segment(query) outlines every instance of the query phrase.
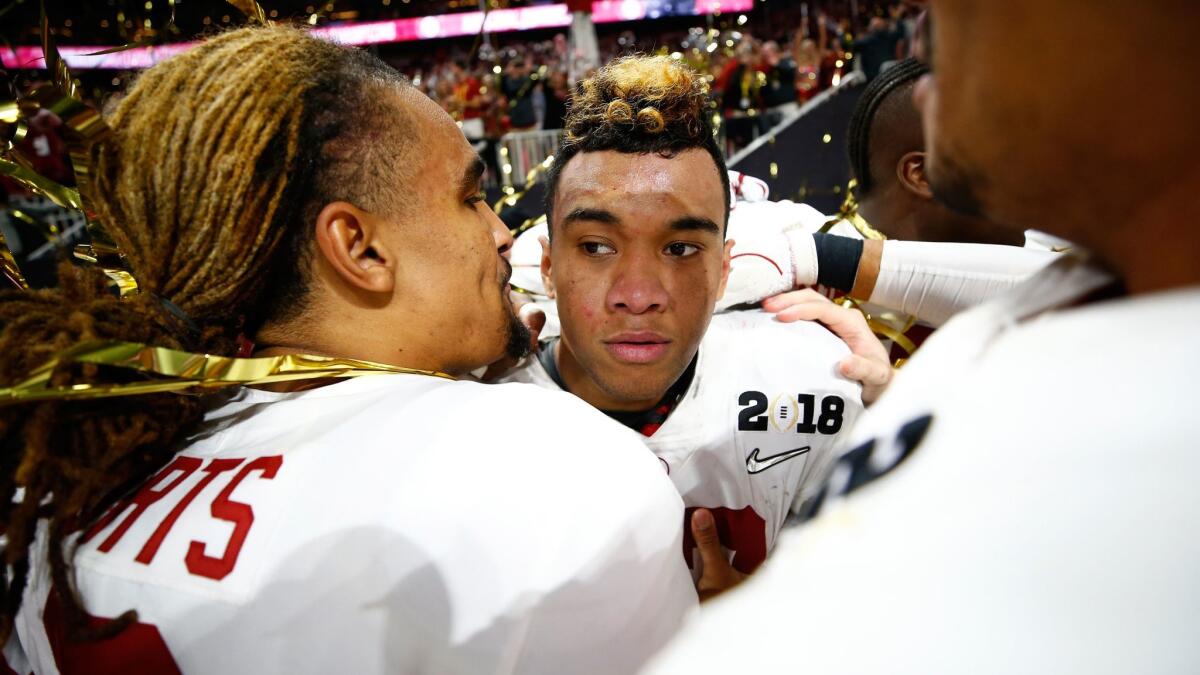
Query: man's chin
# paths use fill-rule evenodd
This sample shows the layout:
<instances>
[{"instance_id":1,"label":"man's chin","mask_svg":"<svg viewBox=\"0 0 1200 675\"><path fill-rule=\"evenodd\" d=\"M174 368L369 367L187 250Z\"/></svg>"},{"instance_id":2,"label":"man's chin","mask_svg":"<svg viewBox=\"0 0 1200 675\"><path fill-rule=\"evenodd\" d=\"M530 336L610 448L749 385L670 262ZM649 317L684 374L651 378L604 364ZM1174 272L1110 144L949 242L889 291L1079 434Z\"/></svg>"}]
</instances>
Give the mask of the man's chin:
<instances>
[{"instance_id":1,"label":"man's chin","mask_svg":"<svg viewBox=\"0 0 1200 675\"><path fill-rule=\"evenodd\" d=\"M983 217L983 209L979 194L979 188L986 182L978 173L954 160L943 155L935 165L931 163L928 173L929 184L935 200L954 212L967 216L979 218Z\"/></svg>"},{"instance_id":2,"label":"man's chin","mask_svg":"<svg viewBox=\"0 0 1200 675\"><path fill-rule=\"evenodd\" d=\"M671 386L678 380L679 374L675 373L676 369L663 362L652 364L632 364L614 361L601 372L594 372L594 380L610 397L630 403L651 401L651 405L660 400Z\"/></svg>"},{"instance_id":3,"label":"man's chin","mask_svg":"<svg viewBox=\"0 0 1200 675\"><path fill-rule=\"evenodd\" d=\"M515 360L521 359L530 352L532 335L528 327L514 314L510 314L508 329L508 337L505 349L505 357Z\"/></svg>"}]
</instances>

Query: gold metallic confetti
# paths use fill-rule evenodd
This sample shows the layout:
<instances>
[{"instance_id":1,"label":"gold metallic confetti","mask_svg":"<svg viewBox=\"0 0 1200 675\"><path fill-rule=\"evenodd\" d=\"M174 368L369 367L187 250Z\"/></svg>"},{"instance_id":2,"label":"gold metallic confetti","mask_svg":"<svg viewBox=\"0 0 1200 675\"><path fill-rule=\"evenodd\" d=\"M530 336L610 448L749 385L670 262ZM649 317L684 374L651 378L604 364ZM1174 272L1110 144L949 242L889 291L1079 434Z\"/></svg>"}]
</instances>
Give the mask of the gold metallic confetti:
<instances>
[{"instance_id":1,"label":"gold metallic confetti","mask_svg":"<svg viewBox=\"0 0 1200 675\"><path fill-rule=\"evenodd\" d=\"M78 210L84 214L92 243L77 250L77 257L100 266L122 296L137 292L138 286L125 260L113 243L104 226L94 218L82 196L90 180L89 152L92 145L105 139L111 131L96 109L82 102L77 87L51 36L44 1L41 8L43 54L47 70L51 73L52 83L35 88L21 101L0 101L0 122L6 130L15 123L31 117L41 109L49 110L62 120L66 131L63 135L70 157L76 184L74 188L64 186L37 173L15 148L15 140L7 141L0 149L8 155L0 160L0 175L8 176L28 189L49 199L60 207ZM55 233L47 233L48 239Z\"/></svg>"},{"instance_id":2,"label":"gold metallic confetti","mask_svg":"<svg viewBox=\"0 0 1200 675\"><path fill-rule=\"evenodd\" d=\"M17 265L15 259L8 246L6 240L2 231L0 231L0 271L8 282L17 288L23 290L28 290L29 286L23 275Z\"/></svg>"},{"instance_id":3,"label":"gold metallic confetti","mask_svg":"<svg viewBox=\"0 0 1200 675\"><path fill-rule=\"evenodd\" d=\"M533 228L547 222L547 214L542 214L525 220L519 227L510 230L511 236L516 237Z\"/></svg>"},{"instance_id":4,"label":"gold metallic confetti","mask_svg":"<svg viewBox=\"0 0 1200 675\"><path fill-rule=\"evenodd\" d=\"M310 380L336 379L385 374L415 374L451 379L456 379L445 373L407 368L352 359L294 354L267 357L239 358L193 353L136 343L113 341L90 341L68 349L34 371L23 381L9 388L0 388L0 406L32 401L105 398L157 393L198 393L231 386L249 386ZM51 377L58 368L72 364L93 364L145 374L150 377L142 381L104 384L72 384L57 386L51 384Z\"/></svg>"},{"instance_id":5,"label":"gold metallic confetti","mask_svg":"<svg viewBox=\"0 0 1200 675\"><path fill-rule=\"evenodd\" d=\"M533 185L538 176L550 168L554 160L554 155L551 155L529 171L526 176L525 189L518 192L514 189L505 188L507 195L495 203L493 207L494 212L499 214L505 206L513 206L523 197ZM501 147L501 152L507 163L507 148ZM514 235L527 228L528 221L517 230ZM511 172L511 163L504 166Z\"/></svg>"},{"instance_id":6,"label":"gold metallic confetti","mask_svg":"<svg viewBox=\"0 0 1200 675\"><path fill-rule=\"evenodd\" d=\"M863 316L868 326L876 336L890 340L901 348L910 356L916 351L917 345L905 334L915 323L915 319L909 318L902 322L903 327L898 328L888 323L884 319L900 322L900 318L890 314L886 317L873 317L866 309L860 300L846 296L834 300L845 307L859 311ZM893 362L893 366L898 367L907 358L903 358Z\"/></svg>"},{"instance_id":7,"label":"gold metallic confetti","mask_svg":"<svg viewBox=\"0 0 1200 675\"><path fill-rule=\"evenodd\" d=\"M844 306L856 309L862 313L870 329L879 337L891 340L910 356L916 351L917 346L906 334L915 324L915 319L911 317L902 317L890 314L877 317L871 316L857 299L847 296L837 300ZM858 212L858 205L853 192L857 182L852 179L846 189L847 196L838 212L820 228L819 232L828 232L839 222L845 221L855 228L866 240L886 240L886 236L871 226ZM898 367L908 358L900 358L893 362L893 366Z\"/></svg>"},{"instance_id":8,"label":"gold metallic confetti","mask_svg":"<svg viewBox=\"0 0 1200 675\"><path fill-rule=\"evenodd\" d=\"M5 159L0 159L0 174L5 176L15 181L31 191L44 196L57 205L64 208L82 210L82 203L78 193L75 189L64 186L41 175L24 165Z\"/></svg>"},{"instance_id":9,"label":"gold metallic confetti","mask_svg":"<svg viewBox=\"0 0 1200 675\"><path fill-rule=\"evenodd\" d=\"M845 221L855 228L867 240L885 240L886 236L871 226L858 212L858 206L853 191L857 184L857 180L851 179L847 186L846 192L847 196L836 214L817 231L824 233L829 232L838 222Z\"/></svg>"},{"instance_id":10,"label":"gold metallic confetti","mask_svg":"<svg viewBox=\"0 0 1200 675\"><path fill-rule=\"evenodd\" d=\"M14 96L14 100L0 100L0 151L9 150L25 138L28 128L20 112L20 107Z\"/></svg>"},{"instance_id":11,"label":"gold metallic confetti","mask_svg":"<svg viewBox=\"0 0 1200 675\"><path fill-rule=\"evenodd\" d=\"M227 0L228 3L243 13L251 22L266 26L270 24L265 12L259 3L254 0Z\"/></svg>"}]
</instances>

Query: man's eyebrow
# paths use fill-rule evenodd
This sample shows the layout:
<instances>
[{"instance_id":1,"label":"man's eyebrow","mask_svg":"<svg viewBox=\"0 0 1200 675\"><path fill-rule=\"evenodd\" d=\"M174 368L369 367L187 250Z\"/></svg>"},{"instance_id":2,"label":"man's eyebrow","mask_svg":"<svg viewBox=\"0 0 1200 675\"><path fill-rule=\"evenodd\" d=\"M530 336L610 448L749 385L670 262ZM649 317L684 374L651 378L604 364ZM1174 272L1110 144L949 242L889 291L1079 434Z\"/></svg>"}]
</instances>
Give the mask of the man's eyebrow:
<instances>
[{"instance_id":1,"label":"man's eyebrow","mask_svg":"<svg viewBox=\"0 0 1200 675\"><path fill-rule=\"evenodd\" d=\"M618 217L613 213L603 209L582 207L573 209L565 216L562 222L562 227L565 228L575 222L580 221L587 221L610 225L615 225L620 222Z\"/></svg>"},{"instance_id":2,"label":"man's eyebrow","mask_svg":"<svg viewBox=\"0 0 1200 675\"><path fill-rule=\"evenodd\" d=\"M460 180L460 193L465 194L476 192L478 189L479 183L486 169L486 163L481 159L477 155L464 171L462 178Z\"/></svg>"},{"instance_id":3,"label":"man's eyebrow","mask_svg":"<svg viewBox=\"0 0 1200 675\"><path fill-rule=\"evenodd\" d=\"M687 216L673 220L669 225L670 229L676 231L686 231L697 230L710 232L719 236L722 230L717 224L708 218Z\"/></svg>"}]
</instances>

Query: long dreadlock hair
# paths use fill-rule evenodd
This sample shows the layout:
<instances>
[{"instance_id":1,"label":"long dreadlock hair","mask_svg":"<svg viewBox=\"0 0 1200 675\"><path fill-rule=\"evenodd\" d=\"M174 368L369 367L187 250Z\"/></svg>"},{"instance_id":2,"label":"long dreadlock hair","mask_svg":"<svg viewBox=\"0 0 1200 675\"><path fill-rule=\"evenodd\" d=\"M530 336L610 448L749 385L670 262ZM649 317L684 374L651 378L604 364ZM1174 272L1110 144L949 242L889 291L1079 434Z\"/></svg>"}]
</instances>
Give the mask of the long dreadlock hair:
<instances>
[{"instance_id":1,"label":"long dreadlock hair","mask_svg":"<svg viewBox=\"0 0 1200 675\"><path fill-rule=\"evenodd\" d=\"M403 78L376 58L317 39L289 27L232 30L146 71L110 114L113 136L91 152L95 177L88 195L99 219L106 224L143 289L139 296L118 300L95 268L62 264L59 289L0 292L0 387L14 384L64 349L94 339L113 339L233 356L239 331L249 335L265 321L302 310L306 292L304 271L311 240L310 224L324 204L341 199L373 211L387 210L399 198L373 177L394 175L395 144L380 143L379 134L404 134L404 121L387 99L385 87L403 85ZM8 637L21 604L39 521L47 524L48 566L74 637L88 636L64 546L71 534L94 521L108 504L164 466L203 413L201 401L189 395L157 394L133 398L34 403L0 408L0 524L6 529L3 556L8 574L0 574L0 641ZM56 371L53 384L95 381L95 366ZM128 611L93 638L114 634L137 617ZM165 298L187 313L199 330L185 325L156 298Z\"/></svg>"},{"instance_id":2,"label":"long dreadlock hair","mask_svg":"<svg viewBox=\"0 0 1200 675\"><path fill-rule=\"evenodd\" d=\"M725 191L726 221L729 213L729 180L725 162L714 136L707 84L701 76L686 66L666 56L629 56L614 61L583 82L582 87L569 101L564 135L547 175L546 212L552 215L555 190L563 168L578 153L611 150L623 153L654 153L669 157L688 149L703 149L712 157Z\"/></svg>"},{"instance_id":3,"label":"long dreadlock hair","mask_svg":"<svg viewBox=\"0 0 1200 675\"><path fill-rule=\"evenodd\" d=\"M877 183L870 170L871 148L871 129L881 108L895 95L909 96L916 80L929 71L929 67L914 58L905 58L881 73L867 85L860 97L852 114L848 128L847 148L852 176L857 182L855 190L857 198L863 199Z\"/></svg>"}]
</instances>

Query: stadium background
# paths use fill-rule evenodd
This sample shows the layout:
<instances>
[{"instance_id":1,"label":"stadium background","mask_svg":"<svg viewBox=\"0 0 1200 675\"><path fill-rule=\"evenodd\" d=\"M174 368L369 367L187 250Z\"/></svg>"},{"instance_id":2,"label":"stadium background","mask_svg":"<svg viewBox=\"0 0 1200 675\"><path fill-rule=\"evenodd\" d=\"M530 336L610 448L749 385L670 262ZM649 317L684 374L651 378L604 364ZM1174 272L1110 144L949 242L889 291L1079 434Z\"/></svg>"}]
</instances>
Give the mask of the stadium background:
<instances>
[{"instance_id":1,"label":"stadium background","mask_svg":"<svg viewBox=\"0 0 1200 675\"><path fill-rule=\"evenodd\" d=\"M488 196L508 225L516 230L542 215L541 173L556 146L571 89L596 66L626 53L661 53L689 63L711 81L713 115L731 168L767 181L773 199L796 199L831 214L844 200L849 176L844 146L847 121L864 82L910 49L920 2L740 0L572 0L566 4L516 0L265 0L259 4L269 20L310 26L327 38L369 49L405 74L456 119L489 165ZM85 3L27 0L0 0L0 105L17 103L48 78L42 57L43 26L59 48L85 102L98 108L125 89L139 70L216 31L246 23L254 3L213 0L101 0ZM84 218L0 176L0 229L17 265L31 286L52 285L56 260L87 239ZM27 159L39 173L69 187L75 181L57 118L44 110L31 122L28 134L9 149Z\"/></svg>"}]
</instances>

